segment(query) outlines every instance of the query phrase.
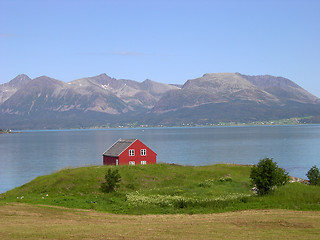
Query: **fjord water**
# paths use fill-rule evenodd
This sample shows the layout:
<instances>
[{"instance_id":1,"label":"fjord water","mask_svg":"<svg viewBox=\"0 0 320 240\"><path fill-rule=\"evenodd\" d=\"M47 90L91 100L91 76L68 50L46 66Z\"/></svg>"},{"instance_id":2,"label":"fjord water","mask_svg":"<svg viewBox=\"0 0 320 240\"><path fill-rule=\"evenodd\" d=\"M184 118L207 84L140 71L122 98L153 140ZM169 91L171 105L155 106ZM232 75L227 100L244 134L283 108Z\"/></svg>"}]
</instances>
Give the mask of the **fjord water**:
<instances>
[{"instance_id":1,"label":"fjord water","mask_svg":"<svg viewBox=\"0 0 320 240\"><path fill-rule=\"evenodd\" d=\"M120 138L138 138L158 154L157 161L185 165L206 165L218 163L255 164L261 159L267 157L273 158L276 162L293 176L304 178L307 171L314 165L320 166L320 125L293 125L291 126L257 126L235 127L181 128L108 129L98 130L65 130L43 131L24 131L20 133L0 135L0 193L21 185L33 179L38 176L48 174L63 168L102 164L102 153Z\"/></svg>"}]
</instances>

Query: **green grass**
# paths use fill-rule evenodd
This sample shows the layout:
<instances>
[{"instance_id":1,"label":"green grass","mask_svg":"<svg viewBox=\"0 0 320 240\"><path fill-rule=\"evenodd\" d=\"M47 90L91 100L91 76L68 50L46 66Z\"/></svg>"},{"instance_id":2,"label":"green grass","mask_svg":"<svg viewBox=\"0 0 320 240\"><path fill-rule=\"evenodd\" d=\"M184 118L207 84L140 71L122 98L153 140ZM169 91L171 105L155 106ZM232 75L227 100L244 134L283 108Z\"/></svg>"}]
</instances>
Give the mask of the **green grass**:
<instances>
[{"instance_id":1,"label":"green grass","mask_svg":"<svg viewBox=\"0 0 320 240\"><path fill-rule=\"evenodd\" d=\"M224 164L205 166L184 166L164 164L136 166L95 166L69 169L65 169L49 175L39 177L24 185L0 195L0 204L5 204L11 202L51 205L73 208L92 209L105 212L114 213L132 214L195 213L209 213L253 209L282 209L305 210L320 210L320 187L310 186L298 183L288 184L275 190L274 193L262 197L252 194L249 177L250 171L250 166L244 166ZM117 168L122 178L120 186L114 193L102 193L100 187L108 168Z\"/></svg>"}]
</instances>

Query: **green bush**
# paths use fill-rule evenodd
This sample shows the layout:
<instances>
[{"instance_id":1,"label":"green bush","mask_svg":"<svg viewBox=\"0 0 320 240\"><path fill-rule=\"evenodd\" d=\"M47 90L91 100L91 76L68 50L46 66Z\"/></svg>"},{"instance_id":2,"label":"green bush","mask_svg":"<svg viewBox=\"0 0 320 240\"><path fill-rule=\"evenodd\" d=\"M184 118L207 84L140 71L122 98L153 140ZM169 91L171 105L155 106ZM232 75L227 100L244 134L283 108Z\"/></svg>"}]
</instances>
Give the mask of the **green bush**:
<instances>
[{"instance_id":1,"label":"green bush","mask_svg":"<svg viewBox=\"0 0 320 240\"><path fill-rule=\"evenodd\" d=\"M113 170L113 172L109 167L107 174L106 172L105 179L106 181L101 184L101 190L104 192L109 193L115 191L116 188L119 187L119 184L121 180L121 177L119 173L118 169Z\"/></svg>"},{"instance_id":2,"label":"green bush","mask_svg":"<svg viewBox=\"0 0 320 240\"><path fill-rule=\"evenodd\" d=\"M320 173L319 169L315 166L314 166L307 172L306 176L308 177L310 185L320 185Z\"/></svg>"},{"instance_id":3,"label":"green bush","mask_svg":"<svg viewBox=\"0 0 320 240\"><path fill-rule=\"evenodd\" d=\"M276 162L275 161L274 163L272 158L267 158L260 160L258 164L253 166L251 170L250 176L252 184L253 185L257 188L257 192L259 195L263 195L268 193L272 191L273 190L275 186L279 186L283 185L289 181L289 177L287 171L286 173L284 169L278 167Z\"/></svg>"}]
</instances>

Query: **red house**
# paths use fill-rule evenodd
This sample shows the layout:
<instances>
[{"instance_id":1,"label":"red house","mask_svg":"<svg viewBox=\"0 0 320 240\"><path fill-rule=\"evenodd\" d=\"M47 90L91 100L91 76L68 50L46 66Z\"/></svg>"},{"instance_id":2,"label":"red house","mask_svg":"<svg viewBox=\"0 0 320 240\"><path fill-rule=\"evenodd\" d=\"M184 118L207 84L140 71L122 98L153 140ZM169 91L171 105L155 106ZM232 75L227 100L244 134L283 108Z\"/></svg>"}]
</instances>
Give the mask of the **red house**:
<instances>
[{"instance_id":1,"label":"red house","mask_svg":"<svg viewBox=\"0 0 320 240\"><path fill-rule=\"evenodd\" d=\"M137 139L120 139L112 145L108 150L103 153L103 165L135 165L156 164L156 158L157 154L154 152L139 140Z\"/></svg>"}]
</instances>

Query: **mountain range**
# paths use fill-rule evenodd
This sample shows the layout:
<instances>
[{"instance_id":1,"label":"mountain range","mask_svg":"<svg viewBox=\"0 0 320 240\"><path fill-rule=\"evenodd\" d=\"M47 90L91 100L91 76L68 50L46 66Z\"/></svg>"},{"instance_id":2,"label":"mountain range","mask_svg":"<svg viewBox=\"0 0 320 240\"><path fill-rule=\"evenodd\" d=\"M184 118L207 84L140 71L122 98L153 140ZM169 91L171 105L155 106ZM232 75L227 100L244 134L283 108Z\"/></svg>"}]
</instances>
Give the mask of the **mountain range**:
<instances>
[{"instance_id":1,"label":"mountain range","mask_svg":"<svg viewBox=\"0 0 320 240\"><path fill-rule=\"evenodd\" d=\"M116 79L103 74L97 76L78 79L68 83L45 76L32 79L23 74L18 76L7 83L0 85L0 129L22 129L69 128L100 126L114 126L129 125L133 126L148 125L155 126L159 125L170 126L200 124L204 125L222 122L245 122L275 120L296 117L320 116L320 99L305 90L290 80L282 77L276 77L268 75L250 76L237 73L207 73L201 77L186 81L183 85L159 83L148 79L142 82L124 79Z\"/></svg>"}]
</instances>

